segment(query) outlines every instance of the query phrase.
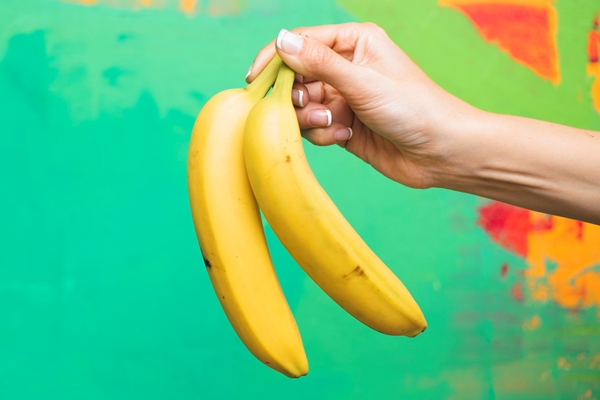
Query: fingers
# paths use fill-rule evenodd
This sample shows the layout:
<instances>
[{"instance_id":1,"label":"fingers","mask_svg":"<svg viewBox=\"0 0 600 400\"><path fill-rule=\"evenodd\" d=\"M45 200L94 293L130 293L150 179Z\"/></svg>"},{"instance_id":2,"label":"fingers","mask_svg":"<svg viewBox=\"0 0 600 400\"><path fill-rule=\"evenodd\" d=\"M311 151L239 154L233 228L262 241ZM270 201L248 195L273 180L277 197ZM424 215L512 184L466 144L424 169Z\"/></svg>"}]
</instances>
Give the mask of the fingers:
<instances>
[{"instance_id":1,"label":"fingers","mask_svg":"<svg viewBox=\"0 0 600 400\"><path fill-rule=\"evenodd\" d=\"M323 47L331 49L335 53L349 61L353 60L356 46L361 39L374 34L385 34L382 29L371 23L348 23L297 28L290 31L291 44L286 40L282 40L284 35L280 32L278 38L270 42L260 50L248 72L246 79L248 83L253 81L268 63L277 50L277 43L286 49L279 48L279 53L289 66L300 74L314 78L321 75L318 71L322 71L328 65L319 65L320 58L329 58L324 48L313 50L314 42L320 43ZM310 71L318 73L312 75L306 75L295 68L300 66L293 62L287 63L293 59L286 57L287 50L294 49L303 49L299 57L305 58L305 64L304 72ZM304 48L300 46L301 40L293 39L297 36L308 39L313 44ZM335 72L328 75L338 75Z\"/></svg>"},{"instance_id":2,"label":"fingers","mask_svg":"<svg viewBox=\"0 0 600 400\"><path fill-rule=\"evenodd\" d=\"M329 127L323 128L316 128L304 130L302 132L303 137L313 144L321 146L327 146L335 144L345 147L348 142L353 136L353 131L350 127L346 127L341 124L336 123Z\"/></svg>"},{"instance_id":3,"label":"fingers","mask_svg":"<svg viewBox=\"0 0 600 400\"><path fill-rule=\"evenodd\" d=\"M286 64L299 74L310 79L323 81L337 88L341 91L350 90L355 86L358 77L360 82L360 68L317 39L301 36L289 31L282 30L276 40L276 46L278 53Z\"/></svg>"},{"instance_id":4,"label":"fingers","mask_svg":"<svg viewBox=\"0 0 600 400\"><path fill-rule=\"evenodd\" d=\"M292 96L293 104L298 107L305 107L309 103L324 103L325 99L325 93L324 84L321 82L312 82L308 84L303 84L297 81L294 84L292 91Z\"/></svg>"},{"instance_id":5,"label":"fingers","mask_svg":"<svg viewBox=\"0 0 600 400\"><path fill-rule=\"evenodd\" d=\"M247 83L252 82L260 73L273 57L276 53L275 44L275 40L273 40L259 51L253 63L250 67L248 71L245 79Z\"/></svg>"},{"instance_id":6,"label":"fingers","mask_svg":"<svg viewBox=\"0 0 600 400\"><path fill-rule=\"evenodd\" d=\"M336 130L345 128L341 122L334 122L332 112L327 106L315 101L308 95L309 91L306 86L296 81L292 90L292 101L296 108L296 112L300 128L304 137L312 143L318 145L329 145L348 140L351 136L351 130L347 129L341 134L336 135Z\"/></svg>"},{"instance_id":7,"label":"fingers","mask_svg":"<svg viewBox=\"0 0 600 400\"><path fill-rule=\"evenodd\" d=\"M343 97L335 89L328 85L310 85L297 84L298 90L309 90L308 102L304 102L304 107L297 107L296 112L301 129L330 126L334 122L347 126L352 123L354 114Z\"/></svg>"},{"instance_id":8,"label":"fingers","mask_svg":"<svg viewBox=\"0 0 600 400\"><path fill-rule=\"evenodd\" d=\"M326 99L325 103L318 102L313 100L317 98L312 93L310 96L310 101L302 107L296 107L296 112L299 124L303 135L307 140L316 145L324 145L339 144L345 147L345 142L351 138L353 133L350 127L353 122L354 114L348 105L340 95L332 87L325 85L321 85L321 89L315 91L322 94ZM308 85L297 84L298 90L302 90ZM314 86L312 92L315 93Z\"/></svg>"},{"instance_id":9,"label":"fingers","mask_svg":"<svg viewBox=\"0 0 600 400\"><path fill-rule=\"evenodd\" d=\"M354 51L359 41L366 36L382 30L373 24L367 23L347 23L345 24L339 24L325 25L310 27L303 27L292 29L290 32L298 36L311 39L319 42L339 54L347 60L352 61ZM281 49L281 45L276 47Z\"/></svg>"},{"instance_id":10,"label":"fingers","mask_svg":"<svg viewBox=\"0 0 600 400\"><path fill-rule=\"evenodd\" d=\"M311 103L310 105L304 108L299 108L296 113L297 115L299 124L301 129L317 128L328 127L333 123L332 111L324 106L319 104Z\"/></svg>"},{"instance_id":11,"label":"fingers","mask_svg":"<svg viewBox=\"0 0 600 400\"><path fill-rule=\"evenodd\" d=\"M353 113L344 100L334 88L319 81L315 81L305 84L295 81L292 90L292 102L296 108L297 118L304 137L313 144L323 146L335 144L345 146L345 142L352 137L353 131L348 126L352 121ZM256 62L262 62L258 56Z\"/></svg>"},{"instance_id":12,"label":"fingers","mask_svg":"<svg viewBox=\"0 0 600 400\"><path fill-rule=\"evenodd\" d=\"M292 101L295 106L300 108L304 107L310 101L309 92L306 86L301 83L296 81L293 86L292 91Z\"/></svg>"},{"instance_id":13,"label":"fingers","mask_svg":"<svg viewBox=\"0 0 600 400\"><path fill-rule=\"evenodd\" d=\"M277 38L265 46L258 54L246 77L247 82L253 81L277 52L286 64L290 66L298 75L291 94L293 103L296 107L299 124L304 137L315 145L345 144L353 135L351 127L354 114L344 99L345 94L361 92L359 85L369 81L359 65L353 64L354 52L358 42L371 30L380 29L374 25L349 23L351 24L328 25L306 28L298 28L291 31L282 30ZM332 96L333 91L336 95Z\"/></svg>"},{"instance_id":14,"label":"fingers","mask_svg":"<svg viewBox=\"0 0 600 400\"><path fill-rule=\"evenodd\" d=\"M309 101L317 103L323 103L326 99L326 85L321 81L313 81L315 82L304 83L304 85L308 91Z\"/></svg>"}]
</instances>

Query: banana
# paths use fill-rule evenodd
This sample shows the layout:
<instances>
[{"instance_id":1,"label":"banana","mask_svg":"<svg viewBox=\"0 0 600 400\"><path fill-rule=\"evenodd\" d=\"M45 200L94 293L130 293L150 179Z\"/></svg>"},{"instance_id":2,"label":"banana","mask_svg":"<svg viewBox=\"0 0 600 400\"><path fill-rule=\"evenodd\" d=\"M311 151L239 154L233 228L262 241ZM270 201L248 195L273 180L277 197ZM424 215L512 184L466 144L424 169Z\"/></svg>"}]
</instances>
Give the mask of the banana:
<instances>
[{"instance_id":1,"label":"banana","mask_svg":"<svg viewBox=\"0 0 600 400\"><path fill-rule=\"evenodd\" d=\"M391 270L380 260L345 219L313 175L305 156L300 130L290 95L295 73L286 65L282 63L273 90L252 109L246 121L243 147L246 166L252 189L265 218L281 242L296 261L326 294L357 319L374 330L390 335L416 336L428 327L419 307L407 289Z\"/></svg>"},{"instance_id":2,"label":"banana","mask_svg":"<svg viewBox=\"0 0 600 400\"><path fill-rule=\"evenodd\" d=\"M256 358L275 370L289 377L298 377L308 374L308 363L298 328L275 273L266 242L260 213L247 178L242 149L244 126L249 111L270 89L275 79L281 61L277 55L255 81L244 88L226 90L213 96L201 110L194 124L188 152L188 193L194 225L211 283L230 323L243 343Z\"/></svg>"}]
</instances>

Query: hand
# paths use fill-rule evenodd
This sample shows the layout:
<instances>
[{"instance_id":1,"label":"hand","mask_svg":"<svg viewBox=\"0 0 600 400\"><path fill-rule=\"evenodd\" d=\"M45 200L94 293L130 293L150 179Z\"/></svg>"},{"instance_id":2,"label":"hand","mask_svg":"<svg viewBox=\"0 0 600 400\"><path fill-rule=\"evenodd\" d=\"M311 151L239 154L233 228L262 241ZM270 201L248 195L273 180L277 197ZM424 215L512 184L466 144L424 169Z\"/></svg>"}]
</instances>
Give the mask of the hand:
<instances>
[{"instance_id":1,"label":"hand","mask_svg":"<svg viewBox=\"0 0 600 400\"><path fill-rule=\"evenodd\" d=\"M292 94L303 136L315 145L338 144L357 156L388 177L410 187L426 188L438 185L436 172L449 151L444 142L449 140L445 127L459 115L469 113L469 106L450 95L430 80L388 36L382 29L371 23L350 23L297 29L290 32L282 30L279 37L260 51L247 77L248 83L255 78L277 51L285 63L298 73Z\"/></svg>"},{"instance_id":2,"label":"hand","mask_svg":"<svg viewBox=\"0 0 600 400\"><path fill-rule=\"evenodd\" d=\"M600 224L600 185L598 179L600 168L600 133L532 119L481 111L454 97L432 82L377 25L350 23L282 31L278 38L260 51L247 78L248 82L255 78L276 52L298 75L292 94L303 136L316 145L338 144L368 163L386 176L405 185L416 188L439 187L486 197L529 209Z\"/></svg>"}]
</instances>

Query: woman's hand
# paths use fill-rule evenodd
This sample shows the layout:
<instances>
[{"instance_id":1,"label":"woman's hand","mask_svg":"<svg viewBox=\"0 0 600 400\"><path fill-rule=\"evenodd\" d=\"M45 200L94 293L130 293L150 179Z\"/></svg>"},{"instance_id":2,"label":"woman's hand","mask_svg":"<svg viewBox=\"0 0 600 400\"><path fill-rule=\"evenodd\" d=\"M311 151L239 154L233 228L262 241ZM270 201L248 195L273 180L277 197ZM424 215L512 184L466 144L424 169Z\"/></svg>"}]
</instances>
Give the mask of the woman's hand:
<instances>
[{"instance_id":1,"label":"woman's hand","mask_svg":"<svg viewBox=\"0 0 600 400\"><path fill-rule=\"evenodd\" d=\"M436 165L445 157L444 126L470 108L434 84L386 34L382 29L371 23L349 23L296 29L290 32L282 30L277 39L261 50L247 76L249 82L257 76L276 52L298 74L292 95L303 136L313 144L322 145L338 144L357 156L388 177L410 187L427 188L436 185Z\"/></svg>"},{"instance_id":2,"label":"woman's hand","mask_svg":"<svg viewBox=\"0 0 600 400\"><path fill-rule=\"evenodd\" d=\"M247 77L250 82L258 74L276 52L299 75L292 94L303 135L311 142L318 145L338 144L365 161L389 178L413 188L440 187L490 198L534 210L600 224L600 133L532 119L484 112L468 105L440 88L376 25L351 23L296 29L291 32L283 30L275 40L260 51Z\"/></svg>"}]
</instances>

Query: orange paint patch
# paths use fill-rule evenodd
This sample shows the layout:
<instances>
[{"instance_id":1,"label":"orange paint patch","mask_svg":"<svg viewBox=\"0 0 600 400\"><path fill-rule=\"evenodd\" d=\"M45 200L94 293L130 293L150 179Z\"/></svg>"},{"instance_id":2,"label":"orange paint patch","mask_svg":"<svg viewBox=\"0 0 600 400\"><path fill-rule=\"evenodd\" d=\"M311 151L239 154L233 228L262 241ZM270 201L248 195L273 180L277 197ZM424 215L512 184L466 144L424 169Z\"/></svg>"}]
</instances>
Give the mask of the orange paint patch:
<instances>
[{"instance_id":1,"label":"orange paint patch","mask_svg":"<svg viewBox=\"0 0 600 400\"><path fill-rule=\"evenodd\" d=\"M149 7L161 9L164 8L177 8L182 12L189 15L197 15L201 12L198 0L59 0L61 1L79 4L88 6L101 4L113 8L122 9L126 9L134 11ZM244 0L209 0L202 9L207 14L213 17L222 16L236 16L240 14L242 10L242 3L245 4Z\"/></svg>"},{"instance_id":2,"label":"orange paint patch","mask_svg":"<svg viewBox=\"0 0 600 400\"><path fill-rule=\"evenodd\" d=\"M600 113L600 73L599 73L595 75L595 78L591 88L591 95L593 102L593 106L596 111Z\"/></svg>"},{"instance_id":3,"label":"orange paint patch","mask_svg":"<svg viewBox=\"0 0 600 400\"><path fill-rule=\"evenodd\" d=\"M528 246L527 264L539 283L547 286L553 300L563 307L577 309L600 305L600 240L600 226L560 217L552 216L553 228L545 231L532 231L528 233ZM531 212L533 219L540 218L540 214ZM547 267L554 263L554 271Z\"/></svg>"},{"instance_id":4,"label":"orange paint patch","mask_svg":"<svg viewBox=\"0 0 600 400\"><path fill-rule=\"evenodd\" d=\"M530 211L497 202L491 202L479 210L479 223L495 242L508 250L521 256L525 259L527 266L523 273L524 282L516 282L511 291L512 297L519 301L529 299L539 302L553 301L562 307L573 311L596 306L600 311L600 226L560 217Z\"/></svg>"},{"instance_id":5,"label":"orange paint patch","mask_svg":"<svg viewBox=\"0 0 600 400\"><path fill-rule=\"evenodd\" d=\"M572 366L571 365L564 357L560 357L557 363L558 368L561 369L566 370L570 370Z\"/></svg>"},{"instance_id":6,"label":"orange paint patch","mask_svg":"<svg viewBox=\"0 0 600 400\"><path fill-rule=\"evenodd\" d=\"M600 112L600 61L596 61L594 62L588 62L587 69L587 74L593 78L591 90L592 102L594 109L598 112ZM600 44L597 45L600 47Z\"/></svg>"},{"instance_id":7,"label":"orange paint patch","mask_svg":"<svg viewBox=\"0 0 600 400\"><path fill-rule=\"evenodd\" d=\"M239 2L239 0L220 0L218 1L213 1L209 3L208 10L208 14L211 16L216 17L224 15L237 15L240 13L241 9Z\"/></svg>"},{"instance_id":8,"label":"orange paint patch","mask_svg":"<svg viewBox=\"0 0 600 400\"><path fill-rule=\"evenodd\" d=\"M80 4L85 5L93 5L97 3L99 1L97 0L66 0L67 2L71 2Z\"/></svg>"},{"instance_id":9,"label":"orange paint patch","mask_svg":"<svg viewBox=\"0 0 600 400\"><path fill-rule=\"evenodd\" d=\"M510 55L512 59L528 67L541 77L549 80L556 84L560 81L559 60L556 40L557 22L557 13L550 1L532 0L515 1L505 0L488 1L478 0L441 0L440 4L454 8L464 14L473 24L485 41L495 44Z\"/></svg>"},{"instance_id":10,"label":"orange paint patch","mask_svg":"<svg viewBox=\"0 0 600 400\"><path fill-rule=\"evenodd\" d=\"M587 42L587 54L588 58L587 71L587 75L594 78L591 88L591 95L594 109L598 112L600 112L600 32L598 26L598 21L597 17L594 17L593 22L593 26L588 33Z\"/></svg>"},{"instance_id":11,"label":"orange paint patch","mask_svg":"<svg viewBox=\"0 0 600 400\"><path fill-rule=\"evenodd\" d=\"M185 13L188 14L193 14L196 10L196 5L197 1L195 0L181 0L180 5L181 10Z\"/></svg>"},{"instance_id":12,"label":"orange paint patch","mask_svg":"<svg viewBox=\"0 0 600 400\"><path fill-rule=\"evenodd\" d=\"M542 321L541 319L537 314L530 319L524 322L523 325L523 329L532 331L540 327Z\"/></svg>"},{"instance_id":13,"label":"orange paint patch","mask_svg":"<svg viewBox=\"0 0 600 400\"><path fill-rule=\"evenodd\" d=\"M537 279L533 278L528 280L529 296L534 300L540 302L547 302L550 298L549 287L544 284L540 284Z\"/></svg>"}]
</instances>

